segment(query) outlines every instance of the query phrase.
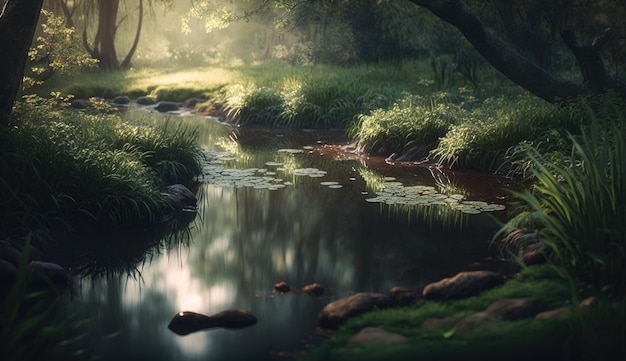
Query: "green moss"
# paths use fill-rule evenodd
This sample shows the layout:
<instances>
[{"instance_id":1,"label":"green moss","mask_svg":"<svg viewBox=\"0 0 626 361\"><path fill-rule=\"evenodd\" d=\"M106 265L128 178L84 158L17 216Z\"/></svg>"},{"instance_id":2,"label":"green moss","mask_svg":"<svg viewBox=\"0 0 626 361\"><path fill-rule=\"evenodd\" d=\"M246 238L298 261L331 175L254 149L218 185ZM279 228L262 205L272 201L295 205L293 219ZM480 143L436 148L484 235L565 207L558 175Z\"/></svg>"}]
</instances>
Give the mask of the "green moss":
<instances>
[{"instance_id":1,"label":"green moss","mask_svg":"<svg viewBox=\"0 0 626 361\"><path fill-rule=\"evenodd\" d=\"M492 303L503 298L524 297L535 297L543 307L553 306L569 299L570 292L568 287L551 266L535 266L527 269L518 277L499 287L472 298L455 301L441 302L423 301L409 307L375 311L349 320L331 339L305 356L303 360L413 360L417 359L436 360L473 359L489 360L512 359L540 359L562 355L567 351L566 339L573 337L568 321L527 319L516 321L501 321L484 327L465 335L454 334L450 337L450 328L419 330L421 323L430 318L452 317L458 319L484 310ZM349 338L364 328L377 327L406 336L407 340L399 344L379 345L347 345Z\"/></svg>"}]
</instances>

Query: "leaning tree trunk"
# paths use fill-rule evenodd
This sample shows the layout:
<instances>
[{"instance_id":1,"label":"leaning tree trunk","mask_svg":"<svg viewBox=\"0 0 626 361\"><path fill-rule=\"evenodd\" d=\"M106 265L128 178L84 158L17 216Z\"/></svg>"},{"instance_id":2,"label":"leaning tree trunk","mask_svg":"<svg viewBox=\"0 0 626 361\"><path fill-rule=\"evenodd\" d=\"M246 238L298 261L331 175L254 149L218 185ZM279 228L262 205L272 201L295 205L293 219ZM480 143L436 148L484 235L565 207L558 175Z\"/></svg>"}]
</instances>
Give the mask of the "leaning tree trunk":
<instances>
[{"instance_id":1,"label":"leaning tree trunk","mask_svg":"<svg viewBox=\"0 0 626 361\"><path fill-rule=\"evenodd\" d=\"M10 114L15 100L21 89L24 71L29 51L38 21L43 2L43 0L8 0L5 5L0 16L0 122L6 122L6 115Z\"/></svg>"},{"instance_id":2,"label":"leaning tree trunk","mask_svg":"<svg viewBox=\"0 0 626 361\"><path fill-rule=\"evenodd\" d=\"M561 99L575 97L586 92L586 88L566 80L555 77L543 68L514 50L498 38L489 33L477 17L469 11L469 9L458 0L409 0L412 2L429 10L438 17L456 27L482 56L496 69L515 83L541 98L553 103Z\"/></svg>"}]
</instances>

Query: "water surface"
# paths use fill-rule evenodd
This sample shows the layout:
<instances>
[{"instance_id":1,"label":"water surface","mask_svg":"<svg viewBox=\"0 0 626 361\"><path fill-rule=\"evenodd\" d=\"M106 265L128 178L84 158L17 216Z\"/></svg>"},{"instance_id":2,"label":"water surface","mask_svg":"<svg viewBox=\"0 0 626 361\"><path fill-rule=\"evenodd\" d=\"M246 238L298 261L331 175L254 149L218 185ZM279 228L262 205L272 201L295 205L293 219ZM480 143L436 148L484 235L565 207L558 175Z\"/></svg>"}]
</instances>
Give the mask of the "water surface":
<instances>
[{"instance_id":1,"label":"water surface","mask_svg":"<svg viewBox=\"0 0 626 361\"><path fill-rule=\"evenodd\" d=\"M425 284L473 267L494 253L487 245L497 227L488 214L471 215L451 210L445 205L416 206L396 205L365 201L381 192L385 182L402 182L404 186L436 186L437 174L427 168L410 165L389 166L379 159L358 158L340 150L341 136L333 132L256 130L237 132L210 119L187 117L170 120L198 127L202 145L206 150L206 176L200 179L198 213L183 241L171 243L169 249L154 250L139 263L134 274L113 270L97 277L83 277L72 306L89 319L88 338L95 355L107 360L275 360L301 353L307 344L317 342L316 330L318 313L328 302L362 291L384 292L395 286L403 286L419 292ZM258 317L258 324L242 330L208 330L181 337L168 330L166 325L177 312L187 310L209 315L231 308L247 309ZM447 174L449 193L462 194L465 200L485 200L490 203L503 203L499 180L488 176L466 175L473 181L464 186L457 181L464 176ZM297 288L316 282L325 288L324 296L314 297L298 292L282 295L272 293L272 285L283 280ZM277 189L240 184L222 173L227 169L248 169L256 181L285 186ZM314 168L327 173L320 177L294 174L296 169ZM277 152L280 149L303 149L302 153ZM341 188L331 188L321 182L336 182ZM503 211L488 212L501 217Z\"/></svg>"}]
</instances>

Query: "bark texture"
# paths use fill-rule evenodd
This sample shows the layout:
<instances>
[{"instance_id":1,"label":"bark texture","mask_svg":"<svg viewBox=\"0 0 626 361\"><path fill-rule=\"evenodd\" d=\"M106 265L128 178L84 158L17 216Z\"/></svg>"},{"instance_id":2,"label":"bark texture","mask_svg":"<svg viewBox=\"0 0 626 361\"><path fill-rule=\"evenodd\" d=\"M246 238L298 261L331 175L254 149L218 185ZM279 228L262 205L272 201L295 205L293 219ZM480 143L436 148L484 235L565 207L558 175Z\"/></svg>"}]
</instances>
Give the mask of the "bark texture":
<instances>
[{"instance_id":1,"label":"bark texture","mask_svg":"<svg viewBox=\"0 0 626 361\"><path fill-rule=\"evenodd\" d=\"M14 102L22 87L23 75L28 55L43 3L43 0L8 0L5 5L0 16L0 123L5 121L7 115L11 113Z\"/></svg>"}]
</instances>

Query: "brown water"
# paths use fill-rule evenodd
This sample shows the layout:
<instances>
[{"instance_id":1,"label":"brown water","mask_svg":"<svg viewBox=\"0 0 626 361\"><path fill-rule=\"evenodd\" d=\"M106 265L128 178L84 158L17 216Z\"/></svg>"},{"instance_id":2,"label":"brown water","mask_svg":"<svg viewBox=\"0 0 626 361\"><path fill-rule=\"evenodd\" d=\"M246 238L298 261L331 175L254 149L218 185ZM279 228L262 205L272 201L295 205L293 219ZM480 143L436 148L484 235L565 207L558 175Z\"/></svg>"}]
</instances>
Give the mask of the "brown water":
<instances>
[{"instance_id":1,"label":"brown water","mask_svg":"<svg viewBox=\"0 0 626 361\"><path fill-rule=\"evenodd\" d=\"M245 131L236 135L243 148L230 141L232 130L211 120L191 117L173 120L199 127L202 143L213 164L207 173L229 168L255 168L273 170L266 162L278 161L284 164L274 177L288 183L286 187L274 190L244 186L226 186L210 176L205 177L198 190L199 210L183 243L168 243L171 247L141 260L133 277L115 269L97 278L86 277L80 281L76 297L71 302L72 308L89 320L87 337L95 355L105 360L272 360L299 353L308 343L316 343L317 314L327 303L359 291L385 291L394 286L403 286L419 292L425 284L471 268L493 254L487 245L497 227L490 216L503 216L503 211L469 215L438 206L398 206L366 202L378 192L384 176L393 176L406 185L436 186L431 170L413 165L390 166L376 158L364 159L343 151L339 146L346 145L338 133ZM231 308L244 308L256 315L259 323L243 330L208 330L181 337L168 330L166 326L176 313L184 310L212 314ZM490 176L445 173L455 193L464 193L465 199L504 203L500 181ZM298 288L316 281L326 289L325 295L316 298L300 292L283 295L272 294L272 285L282 280ZM315 168L328 172L321 178L292 175L296 168ZM313 146L299 154L277 153L280 148L300 148L304 145ZM222 155L222 165L216 164L215 153L229 148L235 159ZM334 180L343 187L334 189L319 183ZM472 179L465 186L462 179ZM256 178L265 174L256 172Z\"/></svg>"}]
</instances>

